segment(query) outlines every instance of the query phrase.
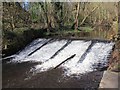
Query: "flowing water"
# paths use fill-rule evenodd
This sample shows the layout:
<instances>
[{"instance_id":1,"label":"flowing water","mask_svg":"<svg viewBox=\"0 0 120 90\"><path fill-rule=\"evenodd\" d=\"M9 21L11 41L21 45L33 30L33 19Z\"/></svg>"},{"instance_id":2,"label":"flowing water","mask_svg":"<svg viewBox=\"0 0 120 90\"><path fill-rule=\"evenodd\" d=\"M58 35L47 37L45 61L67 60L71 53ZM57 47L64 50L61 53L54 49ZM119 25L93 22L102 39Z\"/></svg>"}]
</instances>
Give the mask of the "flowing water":
<instances>
[{"instance_id":1,"label":"flowing water","mask_svg":"<svg viewBox=\"0 0 120 90\"><path fill-rule=\"evenodd\" d=\"M59 78L66 77L72 78L73 76L78 77L78 80L83 80L84 82L84 79L79 79L83 77L87 79L89 78L87 78L90 74L93 80L93 78L91 73L93 73L96 75L98 75L94 72L97 72L108 66L108 59L112 50L114 43L112 42L103 41L83 40L67 40L61 39L63 40L53 39L39 39L35 40L23 50L14 55L13 56L9 62L9 64L15 64L17 68L18 67L19 67L18 63L21 64L27 63L30 64L27 62L34 63L31 65L30 66L28 70L27 66L24 66L24 69L27 68L27 74L28 72L31 73L35 73L35 74L37 78L39 75L39 80L43 81L43 77L47 79L44 80L48 80L47 84L48 82L49 84L49 79L58 77L57 78L56 81L60 82L62 81L57 79ZM73 83L74 82L69 81L70 79L68 81L67 80L63 80L62 83L65 82L64 81ZM33 80L30 78L35 77L33 74L28 79ZM64 87L65 84L69 84L68 83L60 84L61 83L58 83ZM50 77L47 78L48 72L50 76ZM82 83L77 81L76 85L77 84ZM60 76L58 72L62 72ZM100 77L99 75L95 77ZM27 75L29 75L25 77L27 77L30 75L26 74ZM24 78L24 80L28 80L26 79ZM54 77L52 76L53 74L54 76ZM42 80L40 78L41 76ZM21 83L23 83L22 80ZM84 83L83 87L85 85ZM10 84L9 88L11 86ZM33 85L34 87L36 86L34 85ZM23 70L23 67L21 67L22 68ZM59 86L54 86L57 87ZM53 73L54 71L54 75ZM5 81L4 79L3 81ZM73 81L75 81L74 79ZM16 72L16 69L15 70ZM13 71L14 73L14 70ZM43 86L44 88L44 85ZM69 85L68 86L69 88Z\"/></svg>"}]
</instances>

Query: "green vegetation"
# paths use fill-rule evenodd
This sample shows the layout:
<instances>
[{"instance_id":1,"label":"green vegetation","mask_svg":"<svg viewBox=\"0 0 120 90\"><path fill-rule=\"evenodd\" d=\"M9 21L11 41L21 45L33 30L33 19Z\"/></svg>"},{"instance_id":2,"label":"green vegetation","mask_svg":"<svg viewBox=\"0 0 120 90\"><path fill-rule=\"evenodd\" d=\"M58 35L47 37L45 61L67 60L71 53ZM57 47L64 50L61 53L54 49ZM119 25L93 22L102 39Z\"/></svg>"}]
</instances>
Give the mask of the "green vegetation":
<instances>
[{"instance_id":1,"label":"green vegetation","mask_svg":"<svg viewBox=\"0 0 120 90\"><path fill-rule=\"evenodd\" d=\"M23 48L29 43L33 40L37 38L58 37L66 37L70 38L72 37L76 38L82 37L95 38L104 39L108 39L112 40L117 34L118 30L116 30L118 26L118 23L116 23L118 20L118 13L117 15L118 4L117 2L111 3L104 3L98 2L94 3L90 2L30 2L26 4L24 3L26 2L4 2L3 5L3 16L2 20L3 26L3 43L2 48L3 52L3 56L7 56L15 53Z\"/></svg>"},{"instance_id":2,"label":"green vegetation","mask_svg":"<svg viewBox=\"0 0 120 90\"><path fill-rule=\"evenodd\" d=\"M29 29L31 30L24 28L18 28L20 29L16 29L13 31L7 31L3 32L3 45L5 45L3 48L3 56L5 52L6 55L10 55L17 52L18 51L22 49L33 40L37 38L40 38L44 36L44 31L42 30L37 30Z\"/></svg>"}]
</instances>

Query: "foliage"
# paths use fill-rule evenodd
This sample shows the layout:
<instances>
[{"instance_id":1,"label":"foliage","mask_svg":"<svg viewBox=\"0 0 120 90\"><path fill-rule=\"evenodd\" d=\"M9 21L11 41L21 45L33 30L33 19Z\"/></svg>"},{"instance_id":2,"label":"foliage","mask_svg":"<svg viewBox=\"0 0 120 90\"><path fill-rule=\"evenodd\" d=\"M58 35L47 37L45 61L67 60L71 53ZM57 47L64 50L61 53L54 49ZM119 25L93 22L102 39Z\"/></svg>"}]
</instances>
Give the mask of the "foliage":
<instances>
[{"instance_id":1,"label":"foliage","mask_svg":"<svg viewBox=\"0 0 120 90\"><path fill-rule=\"evenodd\" d=\"M112 39L117 34L118 30L118 24L115 23L118 22L118 16L117 12L118 10L118 6L117 2L108 3L98 2L49 2L29 2L25 5L26 2L4 2L3 5L3 15L2 19L3 27L3 51L5 50L9 51L13 49L13 47L18 51L19 49L23 47L34 39L41 37L57 36L64 37L89 37L107 39L111 39L111 35L112 35ZM7 46L7 49L5 49L5 46Z\"/></svg>"},{"instance_id":2,"label":"foliage","mask_svg":"<svg viewBox=\"0 0 120 90\"><path fill-rule=\"evenodd\" d=\"M16 29L13 31L4 31L3 34L3 44L2 42L3 46L3 55L5 52L6 55L4 56L9 55L10 55L16 52L17 52L25 47L25 45L26 45L32 41L33 40L37 38L45 37L44 36L44 34L45 30L37 30L29 29L31 30L24 28L18 28L20 29ZM5 46L6 44L7 48Z\"/></svg>"}]
</instances>

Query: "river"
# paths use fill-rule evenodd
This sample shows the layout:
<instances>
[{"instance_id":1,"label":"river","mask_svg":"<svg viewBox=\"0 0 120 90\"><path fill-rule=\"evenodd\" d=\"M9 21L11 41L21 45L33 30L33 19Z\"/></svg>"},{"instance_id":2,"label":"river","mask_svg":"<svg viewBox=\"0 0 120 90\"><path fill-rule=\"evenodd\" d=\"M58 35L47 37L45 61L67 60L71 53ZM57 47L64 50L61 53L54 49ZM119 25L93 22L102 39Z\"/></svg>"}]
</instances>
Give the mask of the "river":
<instances>
[{"instance_id":1,"label":"river","mask_svg":"<svg viewBox=\"0 0 120 90\"><path fill-rule=\"evenodd\" d=\"M98 88L101 79L103 74L104 70L106 70L108 66L110 54L111 54L114 43L109 41L91 40L76 40L68 39L70 40L64 39L52 39L54 38L47 39L43 39L39 38L41 39L37 39L32 42L22 50L15 54L11 56L4 58L8 61L4 62L3 63L3 85L2 83L3 88L18 88L16 87L23 88L90 88L90 87L94 88Z\"/></svg>"}]
</instances>

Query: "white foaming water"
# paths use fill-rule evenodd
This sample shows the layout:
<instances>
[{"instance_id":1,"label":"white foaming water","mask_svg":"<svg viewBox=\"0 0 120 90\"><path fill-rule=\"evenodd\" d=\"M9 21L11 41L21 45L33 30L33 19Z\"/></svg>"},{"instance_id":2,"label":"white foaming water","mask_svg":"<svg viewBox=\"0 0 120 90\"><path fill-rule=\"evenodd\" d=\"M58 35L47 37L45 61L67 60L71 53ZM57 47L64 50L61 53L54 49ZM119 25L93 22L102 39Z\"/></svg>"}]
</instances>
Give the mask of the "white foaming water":
<instances>
[{"instance_id":1,"label":"white foaming water","mask_svg":"<svg viewBox=\"0 0 120 90\"><path fill-rule=\"evenodd\" d=\"M108 62L107 58L109 55L113 47L114 43L110 42L112 43L96 42L87 53L83 61L79 62L81 57L86 51L91 44L91 41L88 41L86 42L82 40L74 40L67 46L57 54L54 58L50 59L54 54L66 44L68 40L62 40L58 41L58 40L51 42L53 41L51 41L35 52L31 55L29 57L29 54L36 50L36 49L40 47L44 44L50 40L51 39L38 39L36 40L35 40L23 50L17 54L9 57L14 57L12 60L12 62L18 62L20 63L28 61L37 62L44 62L40 65L38 65L33 68L35 69L30 69L34 71L32 72L38 73L46 71L54 68L62 62L68 58L75 54L75 56L61 65L60 67L62 67L65 71L64 75L70 76L74 74L74 75L78 75L83 74L97 70L95 69L97 68L101 68L106 66Z\"/></svg>"},{"instance_id":2,"label":"white foaming water","mask_svg":"<svg viewBox=\"0 0 120 90\"><path fill-rule=\"evenodd\" d=\"M73 60L74 60L74 63L73 61L71 65L77 62L81 56L85 51L91 43L91 41L86 42L78 40L74 40L76 41L72 41L71 44L70 44L65 48L56 56L52 59L50 59L46 62L43 63L43 64L35 66L35 71L37 72L41 72L49 70L47 69L54 68L55 67L68 58L74 54L76 54L76 55Z\"/></svg>"},{"instance_id":3,"label":"white foaming water","mask_svg":"<svg viewBox=\"0 0 120 90\"><path fill-rule=\"evenodd\" d=\"M67 43L67 40L62 40L60 41L55 41L46 45L39 50L34 53L30 56L27 58L23 60L25 61L29 61L29 60L37 62L41 61L39 62L43 62L47 60L51 57L62 47Z\"/></svg>"},{"instance_id":4,"label":"white foaming water","mask_svg":"<svg viewBox=\"0 0 120 90\"><path fill-rule=\"evenodd\" d=\"M37 49L37 48L41 46L45 43L49 41L51 39L38 39L36 40L35 40L27 46L24 48L26 49L24 49L17 54L15 56L12 60L11 62L21 62L21 60L22 60L26 57L33 51Z\"/></svg>"},{"instance_id":5,"label":"white foaming water","mask_svg":"<svg viewBox=\"0 0 120 90\"><path fill-rule=\"evenodd\" d=\"M24 57L24 54L27 52L21 52L22 55L23 55L22 58L20 58L17 60L17 58L15 58L17 61L18 62L25 62L29 61L36 62L43 62L50 58L51 56L55 54L55 52L56 52L67 43L67 40L61 40L59 41L55 41L47 44L40 49L35 52L31 55L26 57ZM38 45L39 47L43 45L44 44L40 44ZM30 49L33 51L38 48L38 47L33 50L34 49ZM20 57L21 55L17 56ZM33 48L35 47L30 47Z\"/></svg>"},{"instance_id":6,"label":"white foaming water","mask_svg":"<svg viewBox=\"0 0 120 90\"><path fill-rule=\"evenodd\" d=\"M95 71L97 67L99 68L102 67L106 66L108 62L107 59L107 58L109 55L111 51L114 44L115 43L105 43L107 44L103 43L96 43L91 49L91 50L86 56L82 63L77 63L75 62L74 64L74 60L72 60L68 62L61 66L66 69L65 75L69 76L75 74L75 75L84 74L90 72ZM98 64L102 65L100 66L98 66Z\"/></svg>"},{"instance_id":7,"label":"white foaming water","mask_svg":"<svg viewBox=\"0 0 120 90\"><path fill-rule=\"evenodd\" d=\"M14 58L13 61L15 61L25 58L26 56L37 48L38 48L40 44L40 46L45 42L49 40L50 39L37 39L32 42L21 51L20 51L16 54L3 58L3 59L12 58L13 57Z\"/></svg>"}]
</instances>

